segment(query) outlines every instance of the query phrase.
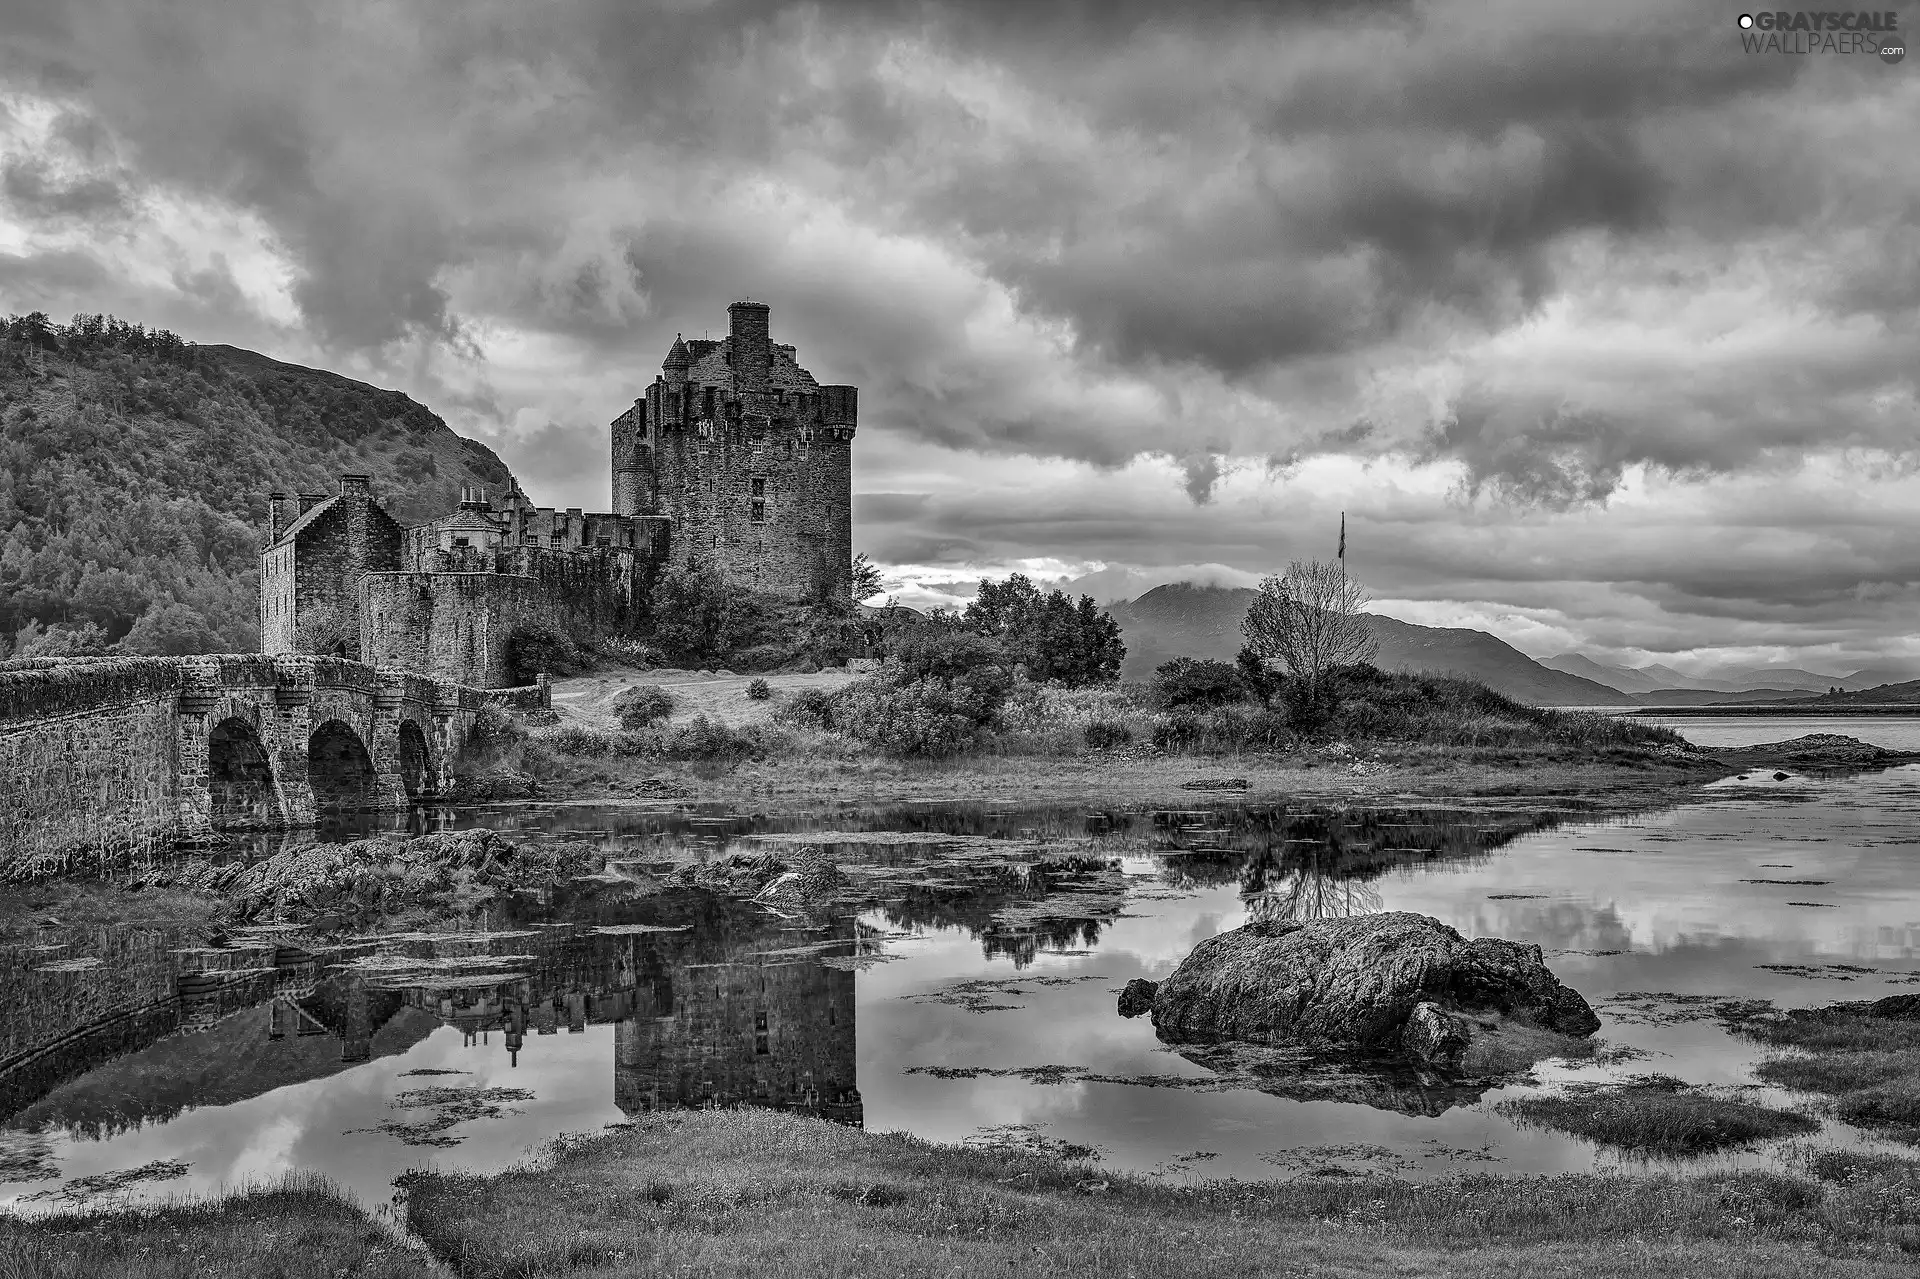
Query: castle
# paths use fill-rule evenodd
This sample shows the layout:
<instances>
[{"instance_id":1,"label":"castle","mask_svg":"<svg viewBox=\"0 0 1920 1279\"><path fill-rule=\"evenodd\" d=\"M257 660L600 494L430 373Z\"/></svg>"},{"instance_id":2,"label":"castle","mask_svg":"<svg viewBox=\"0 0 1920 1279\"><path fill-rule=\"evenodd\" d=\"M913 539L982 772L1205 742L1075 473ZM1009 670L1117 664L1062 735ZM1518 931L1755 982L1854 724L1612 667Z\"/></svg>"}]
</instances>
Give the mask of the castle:
<instances>
[{"instance_id":1,"label":"castle","mask_svg":"<svg viewBox=\"0 0 1920 1279\"><path fill-rule=\"evenodd\" d=\"M267 542L261 554L260 628L264 653L334 653L486 689L530 682L539 642L557 634L579 644L634 634L646 621L652 585L666 570L714 568L737 586L796 600L847 600L851 589L851 443L856 427L856 388L821 385L797 363L794 346L771 343L767 304L743 300L730 306L727 339L674 342L652 386L611 424L612 514L537 507L513 484L496 504L483 492L467 492L457 511L422 525L404 528L374 500L367 475L343 474L337 495L271 493Z\"/></svg>"}]
</instances>

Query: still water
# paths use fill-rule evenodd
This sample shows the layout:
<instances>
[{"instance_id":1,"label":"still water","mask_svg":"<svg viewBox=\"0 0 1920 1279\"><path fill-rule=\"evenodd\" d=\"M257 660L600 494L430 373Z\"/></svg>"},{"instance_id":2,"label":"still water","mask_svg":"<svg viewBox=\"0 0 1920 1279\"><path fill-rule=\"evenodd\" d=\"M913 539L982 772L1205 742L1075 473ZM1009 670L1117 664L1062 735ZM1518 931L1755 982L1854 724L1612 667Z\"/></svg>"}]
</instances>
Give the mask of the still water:
<instances>
[{"instance_id":1,"label":"still water","mask_svg":"<svg viewBox=\"0 0 1920 1279\"><path fill-rule=\"evenodd\" d=\"M413 1166L498 1170L559 1133L594 1131L652 1109L723 1101L772 1105L944 1141L994 1140L1089 1147L1104 1167L1178 1177L1282 1177L1328 1166L1417 1177L1462 1171L1536 1172L1642 1167L1564 1135L1520 1126L1497 1109L1500 1100L1561 1082L1657 1071L1700 1083L1749 1087L1758 1052L1705 1015L1697 996L1765 998L1785 1007L1894 994L1920 980L1920 767L1836 779L1729 779L1672 809L1626 820L1563 822L1539 813L1432 807L1321 815L1224 805L1172 813L917 807L789 819L616 808L526 806L442 813L447 824L595 839L641 870L673 849L761 853L753 834L831 830L837 860L866 864L867 905L818 922L685 888L651 893L597 881L483 912L465 933L397 933L336 947L292 931L240 933L218 954L158 930L44 928L5 954L0 985L0 1204L27 1211L101 1201L114 1175L142 1174L114 1193L136 1198L212 1190L301 1168L334 1178L372 1207L389 1201L393 1177ZM1606 1048L1598 1062L1544 1064L1529 1083L1466 1095L1393 1079L1227 1081L1159 1043L1147 1018L1120 1019L1114 997L1131 977L1163 978L1197 942L1259 914L1301 916L1415 910L1475 934L1539 943L1557 974L1597 1006ZM1035 887L924 866L930 843L862 843L862 830L1084 841L1123 872ZM1714 1157L1714 1166L1777 1162L1777 1148ZM1874 1144L1830 1118L1817 1143ZM1755 1100L1804 1105L1812 1099L1756 1088Z\"/></svg>"}]
</instances>

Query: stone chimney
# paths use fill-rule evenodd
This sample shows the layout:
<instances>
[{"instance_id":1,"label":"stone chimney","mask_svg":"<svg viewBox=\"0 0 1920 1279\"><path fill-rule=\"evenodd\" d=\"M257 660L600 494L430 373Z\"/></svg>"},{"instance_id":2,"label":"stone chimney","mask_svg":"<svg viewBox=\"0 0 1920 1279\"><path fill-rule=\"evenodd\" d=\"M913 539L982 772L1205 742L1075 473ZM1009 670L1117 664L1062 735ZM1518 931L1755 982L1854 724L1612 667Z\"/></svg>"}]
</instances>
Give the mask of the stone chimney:
<instances>
[{"instance_id":1,"label":"stone chimney","mask_svg":"<svg viewBox=\"0 0 1920 1279\"><path fill-rule=\"evenodd\" d=\"M269 517L266 544L270 546L278 541L281 535L297 516L298 510L291 495L279 490L274 490L269 495Z\"/></svg>"},{"instance_id":2,"label":"stone chimney","mask_svg":"<svg viewBox=\"0 0 1920 1279\"><path fill-rule=\"evenodd\" d=\"M298 507L298 514L304 514L318 505L329 500L332 495L321 493L303 493L297 495Z\"/></svg>"},{"instance_id":3,"label":"stone chimney","mask_svg":"<svg viewBox=\"0 0 1920 1279\"><path fill-rule=\"evenodd\" d=\"M731 364L737 390L764 390L770 378L771 352L769 333L770 307L766 304L743 300L729 306Z\"/></svg>"}]
</instances>

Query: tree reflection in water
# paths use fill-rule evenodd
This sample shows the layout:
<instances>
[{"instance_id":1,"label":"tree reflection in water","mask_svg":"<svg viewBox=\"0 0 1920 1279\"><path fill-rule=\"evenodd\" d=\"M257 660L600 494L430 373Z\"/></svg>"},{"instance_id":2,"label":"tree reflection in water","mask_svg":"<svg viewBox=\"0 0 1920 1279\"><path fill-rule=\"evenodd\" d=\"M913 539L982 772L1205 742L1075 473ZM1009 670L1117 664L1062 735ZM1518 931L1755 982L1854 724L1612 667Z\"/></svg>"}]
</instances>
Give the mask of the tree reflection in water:
<instances>
[{"instance_id":1,"label":"tree reflection in water","mask_svg":"<svg viewBox=\"0 0 1920 1279\"><path fill-rule=\"evenodd\" d=\"M1255 862L1243 877L1241 897L1251 923L1288 922L1344 918L1379 913L1384 902L1378 886L1371 881L1340 874L1328 865L1329 860L1316 857L1296 862L1285 870Z\"/></svg>"}]
</instances>

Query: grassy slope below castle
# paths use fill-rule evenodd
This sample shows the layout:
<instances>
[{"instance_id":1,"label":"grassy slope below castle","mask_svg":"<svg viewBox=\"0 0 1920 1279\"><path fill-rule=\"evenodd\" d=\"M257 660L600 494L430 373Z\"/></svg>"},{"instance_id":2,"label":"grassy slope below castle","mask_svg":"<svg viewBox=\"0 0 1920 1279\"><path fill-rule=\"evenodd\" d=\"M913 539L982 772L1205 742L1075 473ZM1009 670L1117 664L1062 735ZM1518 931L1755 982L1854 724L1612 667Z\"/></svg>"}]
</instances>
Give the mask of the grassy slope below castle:
<instances>
[{"instance_id":1,"label":"grassy slope below castle","mask_svg":"<svg viewBox=\"0 0 1920 1279\"><path fill-rule=\"evenodd\" d=\"M82 334L66 325L38 338L22 336L16 324L0 342L0 657L42 651L54 656L44 629L97 626L116 651L158 653L257 650L257 551L264 538L268 490L335 492L340 472L367 472L385 506L405 524L453 510L463 485L505 486L509 470L488 448L457 435L430 411L401 394L230 347L162 344Z\"/></svg>"}]
</instances>

